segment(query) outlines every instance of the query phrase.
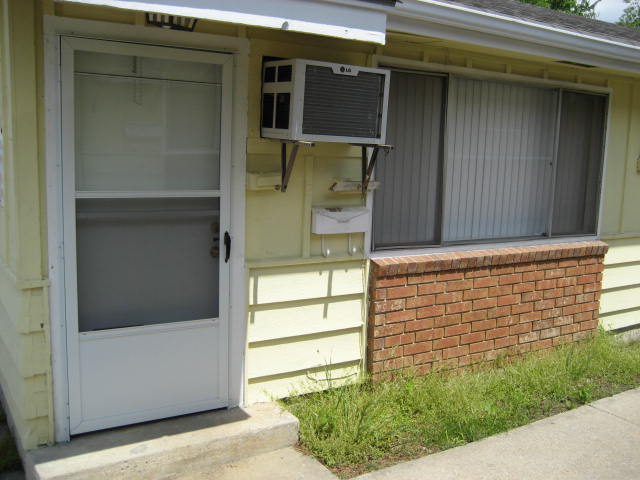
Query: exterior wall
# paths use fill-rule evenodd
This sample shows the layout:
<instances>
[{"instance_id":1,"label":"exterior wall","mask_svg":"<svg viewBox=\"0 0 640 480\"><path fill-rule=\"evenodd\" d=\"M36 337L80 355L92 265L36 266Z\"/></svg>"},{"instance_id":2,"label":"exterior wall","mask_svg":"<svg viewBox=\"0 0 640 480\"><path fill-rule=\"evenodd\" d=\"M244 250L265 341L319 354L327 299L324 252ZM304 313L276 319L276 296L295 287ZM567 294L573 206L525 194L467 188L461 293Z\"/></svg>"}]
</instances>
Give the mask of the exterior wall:
<instances>
[{"instance_id":1,"label":"exterior wall","mask_svg":"<svg viewBox=\"0 0 640 480\"><path fill-rule=\"evenodd\" d=\"M417 373L425 373L433 368L454 369L485 361L495 360L499 355L513 355L547 348L587 338L598 328L598 312L604 256L608 246L601 242L582 242L548 246L541 246L400 258L373 260L370 275L370 306L369 311L367 365L375 377L408 367L414 368Z\"/></svg>"},{"instance_id":2,"label":"exterior wall","mask_svg":"<svg viewBox=\"0 0 640 480\"><path fill-rule=\"evenodd\" d=\"M339 144L317 143L315 147L304 147L300 149L287 192L247 190L246 253L249 280L248 343L246 361L247 388L245 398L248 403L286 396L295 391L306 391L326 387L329 378L333 383L355 378L362 372L364 348L364 314L366 285L363 234L353 234L353 242L359 247L360 255L350 256L347 252L348 239L346 235L327 236L326 245L333 253L326 259L321 254L320 237L310 234L311 206L361 205L361 195L330 193L328 189L334 178L357 178L360 174L360 149ZM280 171L280 143L274 140L260 139L259 125L262 60L264 56L290 58L295 57L360 64L366 63L366 55L349 48L363 47L348 42L291 35L289 42L279 35L273 38L251 39L247 153L247 171L252 172Z\"/></svg>"},{"instance_id":3,"label":"exterior wall","mask_svg":"<svg viewBox=\"0 0 640 480\"><path fill-rule=\"evenodd\" d=\"M640 327L640 213L638 209L640 202L640 81L632 84L611 83L617 93L612 97L613 117L627 120L627 130L611 128L605 190L602 237L610 246L610 250L605 259L606 269L604 274L601 313L601 321L604 328L611 330L627 329Z\"/></svg>"},{"instance_id":4,"label":"exterior wall","mask_svg":"<svg viewBox=\"0 0 640 480\"><path fill-rule=\"evenodd\" d=\"M1 57L4 141L4 204L0 210L0 384L9 415L22 448L31 448L50 442L52 437L49 322L46 270L42 254L44 243L40 192L42 179L39 171L38 125L41 108L37 101L37 54L33 47L39 34L35 1L5 0L0 3L1 26Z\"/></svg>"},{"instance_id":5,"label":"exterior wall","mask_svg":"<svg viewBox=\"0 0 640 480\"><path fill-rule=\"evenodd\" d=\"M359 149L339 144L320 144L300 150L287 194L274 191L248 191L246 209L247 306L246 403L287 395L294 388L305 390L325 387L327 378L348 380L361 372L364 364L367 263L365 254L347 255L347 237L339 235L326 239L332 255L326 259L320 253L320 238L310 234L310 206L361 205L360 195L341 195L327 191L333 178L359 178L360 172ZM3 11L2 66L5 100L6 152L5 175L6 203L0 210L0 382L22 445L27 448L53 441L47 277L43 130L41 23L43 14L144 25L144 13L41 0L1 0ZM604 279L603 322L612 329L639 323L637 288L640 270L640 220L636 210L640 197L640 177L634 167L639 152L640 79L598 69L589 70L560 65L550 60L476 46L390 33L385 47L287 32L200 21L195 31L250 38L251 44L247 152L248 172L266 172L279 170L279 142L259 139L260 69L263 57L299 57L364 65L372 64L374 54L473 68L486 71L527 75L535 79L554 79L612 88L611 136L608 149L603 232L613 247L606 260L613 259ZM354 244L365 251L365 235L354 235Z\"/></svg>"}]
</instances>

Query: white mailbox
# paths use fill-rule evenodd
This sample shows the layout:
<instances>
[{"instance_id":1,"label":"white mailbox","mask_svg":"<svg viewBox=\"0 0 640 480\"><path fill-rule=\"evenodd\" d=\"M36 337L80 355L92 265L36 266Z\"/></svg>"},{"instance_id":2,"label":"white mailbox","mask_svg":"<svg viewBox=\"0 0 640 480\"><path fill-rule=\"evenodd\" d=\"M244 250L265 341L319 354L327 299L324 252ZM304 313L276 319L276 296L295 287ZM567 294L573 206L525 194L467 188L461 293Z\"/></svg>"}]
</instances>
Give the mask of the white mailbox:
<instances>
[{"instance_id":1,"label":"white mailbox","mask_svg":"<svg viewBox=\"0 0 640 480\"><path fill-rule=\"evenodd\" d=\"M328 234L344 234L364 232L369 228L370 220L370 211L364 207L353 206L351 207L313 207L312 212L312 233L321 235Z\"/></svg>"}]
</instances>

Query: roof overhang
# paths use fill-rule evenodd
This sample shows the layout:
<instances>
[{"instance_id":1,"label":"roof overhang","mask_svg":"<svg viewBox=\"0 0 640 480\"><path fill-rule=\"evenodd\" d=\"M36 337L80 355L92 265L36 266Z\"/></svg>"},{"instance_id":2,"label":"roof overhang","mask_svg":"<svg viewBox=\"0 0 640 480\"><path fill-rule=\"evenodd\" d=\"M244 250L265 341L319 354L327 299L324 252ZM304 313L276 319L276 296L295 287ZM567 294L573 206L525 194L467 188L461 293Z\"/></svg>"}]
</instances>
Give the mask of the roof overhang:
<instances>
[{"instance_id":1,"label":"roof overhang","mask_svg":"<svg viewBox=\"0 0 640 480\"><path fill-rule=\"evenodd\" d=\"M405 0L395 3L390 0L54 0L58 2L71 2L158 13L162 13L334 37L380 44L384 44L386 31L395 31L546 57L556 60L574 62L636 74L640 74L640 46L581 33L567 29L474 9L464 5L448 3L437 0Z\"/></svg>"},{"instance_id":2,"label":"roof overhang","mask_svg":"<svg viewBox=\"0 0 640 480\"><path fill-rule=\"evenodd\" d=\"M54 0L61 3L78 3L140 11L166 14L284 30L381 44L385 44L386 20L386 12L373 9L363 9L358 5L349 5L320 1L280 0Z\"/></svg>"},{"instance_id":3,"label":"roof overhang","mask_svg":"<svg viewBox=\"0 0 640 480\"><path fill-rule=\"evenodd\" d=\"M433 0L405 0L388 13L387 26L388 30L394 30L484 46L542 56L560 60L565 60L634 73L640 73L640 47L629 44L556 27L483 11L476 10L460 5L454 5Z\"/></svg>"},{"instance_id":4,"label":"roof overhang","mask_svg":"<svg viewBox=\"0 0 640 480\"><path fill-rule=\"evenodd\" d=\"M640 73L640 47L545 24L533 22L504 15L474 9L464 5L448 3L436 0L403 0L392 7L379 4L367 3L357 0L323 0L327 2L385 12L387 16L387 31L395 31L517 52L592 65L636 74Z\"/></svg>"}]
</instances>

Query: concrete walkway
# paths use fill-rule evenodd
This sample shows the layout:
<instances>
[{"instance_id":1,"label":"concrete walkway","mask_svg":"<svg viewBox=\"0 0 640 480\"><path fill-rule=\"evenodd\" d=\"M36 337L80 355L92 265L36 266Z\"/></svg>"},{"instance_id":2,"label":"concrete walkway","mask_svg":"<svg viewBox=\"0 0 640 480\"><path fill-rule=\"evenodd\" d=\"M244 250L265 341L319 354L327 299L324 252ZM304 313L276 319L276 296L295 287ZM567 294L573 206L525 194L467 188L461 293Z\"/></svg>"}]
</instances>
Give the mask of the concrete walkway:
<instances>
[{"instance_id":1,"label":"concrete walkway","mask_svg":"<svg viewBox=\"0 0 640 480\"><path fill-rule=\"evenodd\" d=\"M360 476L358 480L506 480L523 479L532 480L573 479L640 480L640 389L635 389L534 423L517 429L456 448ZM277 480L327 480L337 478L316 461L297 452L292 447L241 460L212 471L175 477L181 480L231 480L235 479L250 480L264 479Z\"/></svg>"},{"instance_id":2,"label":"concrete walkway","mask_svg":"<svg viewBox=\"0 0 640 480\"><path fill-rule=\"evenodd\" d=\"M446 480L560 479L567 480L581 479L640 480L640 389L635 389L534 423L517 429L456 448L357 477L361 480L405 479Z\"/></svg>"}]
</instances>

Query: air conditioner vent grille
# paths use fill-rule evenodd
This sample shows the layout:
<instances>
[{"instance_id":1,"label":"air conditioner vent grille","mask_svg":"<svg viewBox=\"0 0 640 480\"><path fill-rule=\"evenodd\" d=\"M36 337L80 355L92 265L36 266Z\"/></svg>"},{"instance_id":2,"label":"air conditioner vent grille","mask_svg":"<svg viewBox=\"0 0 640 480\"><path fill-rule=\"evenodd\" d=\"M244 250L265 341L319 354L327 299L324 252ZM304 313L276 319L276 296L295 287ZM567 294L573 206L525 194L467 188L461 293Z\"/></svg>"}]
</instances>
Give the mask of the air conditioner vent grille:
<instances>
[{"instance_id":1,"label":"air conditioner vent grille","mask_svg":"<svg viewBox=\"0 0 640 480\"><path fill-rule=\"evenodd\" d=\"M371 138L380 138L385 75L368 72L359 72L357 76L334 74L330 67L315 65L306 65L306 76L304 96L304 107L302 127L302 133L312 135L329 135Z\"/></svg>"}]
</instances>

